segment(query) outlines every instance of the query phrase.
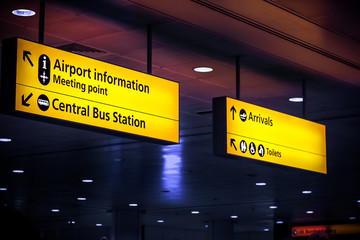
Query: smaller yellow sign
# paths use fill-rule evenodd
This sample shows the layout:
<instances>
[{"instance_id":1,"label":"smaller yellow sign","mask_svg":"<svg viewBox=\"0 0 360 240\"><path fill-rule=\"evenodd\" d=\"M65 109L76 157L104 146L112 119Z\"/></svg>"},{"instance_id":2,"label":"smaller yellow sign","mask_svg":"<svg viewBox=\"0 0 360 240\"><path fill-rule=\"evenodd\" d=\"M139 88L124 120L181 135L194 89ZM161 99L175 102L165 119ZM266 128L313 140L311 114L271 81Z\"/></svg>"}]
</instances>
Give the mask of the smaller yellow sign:
<instances>
[{"instance_id":1,"label":"smaller yellow sign","mask_svg":"<svg viewBox=\"0 0 360 240\"><path fill-rule=\"evenodd\" d=\"M323 173L326 173L326 151L325 126L292 116L230 98L224 97L214 99L213 103L214 109L214 146L215 154L224 155L240 156L277 164Z\"/></svg>"}]
</instances>

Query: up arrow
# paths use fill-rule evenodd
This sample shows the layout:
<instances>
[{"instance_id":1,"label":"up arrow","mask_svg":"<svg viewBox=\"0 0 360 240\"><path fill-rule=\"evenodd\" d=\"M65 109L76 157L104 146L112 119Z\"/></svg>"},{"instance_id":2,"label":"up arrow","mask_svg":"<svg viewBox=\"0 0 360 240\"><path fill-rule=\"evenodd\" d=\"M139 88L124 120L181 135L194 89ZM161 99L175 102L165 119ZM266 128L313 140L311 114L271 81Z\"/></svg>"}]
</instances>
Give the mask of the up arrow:
<instances>
[{"instance_id":1,"label":"up arrow","mask_svg":"<svg viewBox=\"0 0 360 240\"><path fill-rule=\"evenodd\" d=\"M230 147L232 147L233 146L237 152L237 149L235 143L236 140L232 138L231 137Z\"/></svg>"},{"instance_id":2,"label":"up arrow","mask_svg":"<svg viewBox=\"0 0 360 240\"><path fill-rule=\"evenodd\" d=\"M33 94L31 92L30 95L25 98L24 94L23 96L22 94L22 105L26 106L26 107L30 106L30 104L26 102L32 97Z\"/></svg>"},{"instance_id":3,"label":"up arrow","mask_svg":"<svg viewBox=\"0 0 360 240\"><path fill-rule=\"evenodd\" d=\"M234 121L234 115L235 117L236 110L234 106L232 106L230 110L232 113L233 119Z\"/></svg>"},{"instance_id":4,"label":"up arrow","mask_svg":"<svg viewBox=\"0 0 360 240\"><path fill-rule=\"evenodd\" d=\"M33 67L33 64L29 56L30 55L32 54L28 51L25 51L24 49L23 54L23 60L26 61L25 58L28 60L32 67Z\"/></svg>"}]
</instances>

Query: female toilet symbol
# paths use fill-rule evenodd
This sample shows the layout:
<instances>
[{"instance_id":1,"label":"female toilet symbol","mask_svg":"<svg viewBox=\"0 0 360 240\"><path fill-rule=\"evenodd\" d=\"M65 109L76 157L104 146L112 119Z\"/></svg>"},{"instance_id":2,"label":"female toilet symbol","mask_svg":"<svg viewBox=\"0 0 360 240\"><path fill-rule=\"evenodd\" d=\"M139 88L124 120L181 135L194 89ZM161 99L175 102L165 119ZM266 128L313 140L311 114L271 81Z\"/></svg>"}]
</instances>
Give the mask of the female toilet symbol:
<instances>
[{"instance_id":1,"label":"female toilet symbol","mask_svg":"<svg viewBox=\"0 0 360 240\"><path fill-rule=\"evenodd\" d=\"M50 60L47 55L44 54L39 57L38 66L38 78L41 84L43 85L47 85L50 81L50 70L51 66L50 64Z\"/></svg>"}]
</instances>

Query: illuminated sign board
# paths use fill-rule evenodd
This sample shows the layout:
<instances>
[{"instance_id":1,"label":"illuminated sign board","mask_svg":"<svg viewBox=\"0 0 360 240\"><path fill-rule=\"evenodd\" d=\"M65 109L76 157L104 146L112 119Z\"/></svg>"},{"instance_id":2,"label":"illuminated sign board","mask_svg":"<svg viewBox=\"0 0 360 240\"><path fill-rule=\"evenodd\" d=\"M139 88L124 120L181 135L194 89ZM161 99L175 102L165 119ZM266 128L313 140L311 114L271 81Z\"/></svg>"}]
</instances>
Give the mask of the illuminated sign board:
<instances>
[{"instance_id":1,"label":"illuminated sign board","mask_svg":"<svg viewBox=\"0 0 360 240\"><path fill-rule=\"evenodd\" d=\"M225 156L244 157L277 164L308 170L322 173L326 173L326 145L325 126L299 118L254 105L227 97L213 98L213 116L214 150L214 154Z\"/></svg>"},{"instance_id":2,"label":"illuminated sign board","mask_svg":"<svg viewBox=\"0 0 360 240\"><path fill-rule=\"evenodd\" d=\"M313 234L314 233L321 231L326 233L329 235L341 235L356 234L360 234L360 224L336 224L332 225L323 225L303 226L296 226L292 227L292 237L307 237Z\"/></svg>"},{"instance_id":3,"label":"illuminated sign board","mask_svg":"<svg viewBox=\"0 0 360 240\"><path fill-rule=\"evenodd\" d=\"M179 143L179 87L178 83L104 62L21 39L17 38L4 41L2 60L5 72L2 85L3 89L2 98L7 105L7 110L24 113L28 113L57 120L64 120L82 126L99 129L121 134L147 138L164 143Z\"/></svg>"}]
</instances>

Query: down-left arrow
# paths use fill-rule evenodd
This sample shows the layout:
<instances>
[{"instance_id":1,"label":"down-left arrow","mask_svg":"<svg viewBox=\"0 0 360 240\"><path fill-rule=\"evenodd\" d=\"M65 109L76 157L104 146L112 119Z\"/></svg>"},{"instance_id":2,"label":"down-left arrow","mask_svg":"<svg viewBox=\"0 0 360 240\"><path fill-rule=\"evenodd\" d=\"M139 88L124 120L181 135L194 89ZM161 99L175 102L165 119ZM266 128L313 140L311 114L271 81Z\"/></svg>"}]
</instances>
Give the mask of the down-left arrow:
<instances>
[{"instance_id":1,"label":"down-left arrow","mask_svg":"<svg viewBox=\"0 0 360 240\"><path fill-rule=\"evenodd\" d=\"M26 102L32 97L33 94L31 92L30 95L25 98L24 94L23 96L22 94L22 105L26 106L26 107L30 106L30 104Z\"/></svg>"}]
</instances>

